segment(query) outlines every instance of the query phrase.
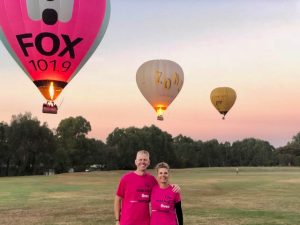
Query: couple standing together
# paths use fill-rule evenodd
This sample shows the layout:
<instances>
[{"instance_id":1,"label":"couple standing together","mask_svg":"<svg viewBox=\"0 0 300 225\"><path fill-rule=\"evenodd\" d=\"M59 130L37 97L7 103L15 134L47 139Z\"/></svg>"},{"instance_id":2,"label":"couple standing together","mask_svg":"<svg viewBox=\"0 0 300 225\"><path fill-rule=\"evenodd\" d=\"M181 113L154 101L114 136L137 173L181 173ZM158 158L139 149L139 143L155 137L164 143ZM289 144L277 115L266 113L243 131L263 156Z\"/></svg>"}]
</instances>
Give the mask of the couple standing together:
<instances>
[{"instance_id":1,"label":"couple standing together","mask_svg":"<svg viewBox=\"0 0 300 225\"><path fill-rule=\"evenodd\" d=\"M116 222L116 225L183 225L183 218L181 206L181 199L179 191L181 189L176 185L170 185L168 180L169 176L169 168L168 164L163 162L156 165L157 178L146 172L146 170L150 163L150 156L148 152L143 150L137 152L135 163L137 169L124 175L121 179L116 193L114 205L114 210ZM151 214L150 216L149 203L151 203Z\"/></svg>"}]
</instances>

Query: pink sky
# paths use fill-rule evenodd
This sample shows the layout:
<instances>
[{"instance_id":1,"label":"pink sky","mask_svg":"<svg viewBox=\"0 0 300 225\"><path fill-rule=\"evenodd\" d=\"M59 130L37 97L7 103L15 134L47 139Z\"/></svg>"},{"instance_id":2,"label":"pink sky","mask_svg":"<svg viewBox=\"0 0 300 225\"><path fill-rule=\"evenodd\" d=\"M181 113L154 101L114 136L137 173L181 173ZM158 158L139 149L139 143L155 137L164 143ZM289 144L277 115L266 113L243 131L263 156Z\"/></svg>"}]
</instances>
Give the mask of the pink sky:
<instances>
[{"instance_id":1,"label":"pink sky","mask_svg":"<svg viewBox=\"0 0 300 225\"><path fill-rule=\"evenodd\" d=\"M276 147L284 145L300 131L300 108L299 104L300 90L299 59L300 45L300 20L299 5L297 1L215 1L155 1L147 2L114 0L111 5L111 18L106 35L93 56L65 89L57 101L58 106L63 101L57 115L41 114L41 107L44 100L37 89L14 61L0 43L0 70L1 82L0 101L0 121L9 122L12 115L29 111L41 121L48 123L50 128L55 128L61 120L71 116L83 116L92 124L92 131L89 136L105 141L106 137L117 127L124 128L131 126L139 127L155 125L174 136L182 134L197 140L206 141L212 139L231 142L251 137L268 141ZM165 119L162 123L156 120L155 112L141 94L136 86L135 75L138 68L142 63L152 59L169 59L175 61L184 69L185 80L182 90L165 114ZM237 101L224 121L211 104L209 97L211 90L219 86L229 86L237 91Z\"/></svg>"}]
</instances>

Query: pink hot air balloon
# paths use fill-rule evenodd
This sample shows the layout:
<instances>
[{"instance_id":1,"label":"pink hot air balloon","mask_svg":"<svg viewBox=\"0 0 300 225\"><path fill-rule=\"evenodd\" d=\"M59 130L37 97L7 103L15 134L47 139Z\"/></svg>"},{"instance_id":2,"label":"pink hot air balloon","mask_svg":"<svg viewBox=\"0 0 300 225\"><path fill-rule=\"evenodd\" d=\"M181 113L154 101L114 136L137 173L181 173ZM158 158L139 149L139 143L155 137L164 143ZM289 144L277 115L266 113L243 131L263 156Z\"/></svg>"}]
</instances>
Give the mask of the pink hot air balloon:
<instances>
[{"instance_id":1,"label":"pink hot air balloon","mask_svg":"<svg viewBox=\"0 0 300 225\"><path fill-rule=\"evenodd\" d=\"M102 39L108 24L110 12L110 4L109 0L0 0L0 37L9 52L24 71L38 88L47 101L43 106L43 112L52 113L57 113L57 108L54 101L59 95L65 87L90 57Z\"/></svg>"}]
</instances>

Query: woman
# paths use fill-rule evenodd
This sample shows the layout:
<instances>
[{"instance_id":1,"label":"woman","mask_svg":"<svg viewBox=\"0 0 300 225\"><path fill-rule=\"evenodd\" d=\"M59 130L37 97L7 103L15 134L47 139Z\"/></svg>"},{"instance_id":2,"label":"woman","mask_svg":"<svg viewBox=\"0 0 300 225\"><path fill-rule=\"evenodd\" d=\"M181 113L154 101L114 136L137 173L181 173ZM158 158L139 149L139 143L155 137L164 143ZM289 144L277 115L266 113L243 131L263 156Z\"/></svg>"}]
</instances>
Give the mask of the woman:
<instances>
[{"instance_id":1,"label":"woman","mask_svg":"<svg viewBox=\"0 0 300 225\"><path fill-rule=\"evenodd\" d=\"M157 164L155 168L157 172L157 178L158 184L153 187L151 195L151 206L152 212L150 225L183 225L183 218L181 204L181 199L180 194L172 191L172 187L169 183L169 171L170 169L168 164L164 162L160 162L162 163Z\"/></svg>"}]
</instances>

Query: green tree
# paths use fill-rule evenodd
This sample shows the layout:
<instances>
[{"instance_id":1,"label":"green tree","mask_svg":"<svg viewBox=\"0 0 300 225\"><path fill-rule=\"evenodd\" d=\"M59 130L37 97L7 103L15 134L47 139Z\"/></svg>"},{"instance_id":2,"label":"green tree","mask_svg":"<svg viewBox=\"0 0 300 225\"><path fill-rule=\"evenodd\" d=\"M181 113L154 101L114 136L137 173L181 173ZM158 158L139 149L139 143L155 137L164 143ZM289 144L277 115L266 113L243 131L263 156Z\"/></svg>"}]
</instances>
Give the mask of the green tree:
<instances>
[{"instance_id":1,"label":"green tree","mask_svg":"<svg viewBox=\"0 0 300 225\"><path fill-rule=\"evenodd\" d=\"M292 141L287 144L288 145L296 145L300 146L300 132L298 132L294 137L293 135Z\"/></svg>"},{"instance_id":2,"label":"green tree","mask_svg":"<svg viewBox=\"0 0 300 225\"><path fill-rule=\"evenodd\" d=\"M10 162L10 154L8 144L8 133L7 135L8 130L8 126L6 123L2 122L0 124L0 176L4 175L8 175L9 164ZM5 172L4 170L5 168Z\"/></svg>"},{"instance_id":3,"label":"green tree","mask_svg":"<svg viewBox=\"0 0 300 225\"><path fill-rule=\"evenodd\" d=\"M81 116L76 116L78 117L70 117L62 120L59 124L56 130L56 134L57 138L66 141L66 144L72 144L72 141L75 140L80 137L84 137L91 131L91 127L90 123L86 119ZM70 143L67 142L70 141Z\"/></svg>"},{"instance_id":4,"label":"green tree","mask_svg":"<svg viewBox=\"0 0 300 225\"><path fill-rule=\"evenodd\" d=\"M56 130L56 137L58 148L56 155L56 164L55 168L57 172L66 172L69 168L73 168L77 171L83 171L87 165L88 159L90 156L87 149L88 143L86 136L91 130L91 126L89 122L81 116L77 117L70 117L62 120L59 124Z\"/></svg>"},{"instance_id":5,"label":"green tree","mask_svg":"<svg viewBox=\"0 0 300 225\"><path fill-rule=\"evenodd\" d=\"M252 138L248 138L241 141L237 141L232 144L231 153L231 165L234 166L269 166L273 165L273 163L275 152L275 148L266 141L261 140Z\"/></svg>"},{"instance_id":6,"label":"green tree","mask_svg":"<svg viewBox=\"0 0 300 225\"><path fill-rule=\"evenodd\" d=\"M176 160L176 157L172 148L172 136L169 134L160 130L160 129L153 125L150 127L143 127L142 129L131 127L124 129L117 128L108 136L107 141L107 145L110 152L114 156L110 164L116 166L116 169L135 169L134 161L136 154L138 150L144 149L149 151L150 155L151 164L154 165L161 161L165 161L173 165Z\"/></svg>"},{"instance_id":7,"label":"green tree","mask_svg":"<svg viewBox=\"0 0 300 225\"><path fill-rule=\"evenodd\" d=\"M173 138L173 146L176 157L176 165L174 166L181 168L192 167L196 167L200 166L200 157L202 150L202 145L203 145L201 141L197 142L194 142L191 138L184 136L180 134L180 135L177 136Z\"/></svg>"},{"instance_id":8,"label":"green tree","mask_svg":"<svg viewBox=\"0 0 300 225\"><path fill-rule=\"evenodd\" d=\"M204 158L206 158L207 162L207 166L211 167L212 166L216 167L217 166L222 166L224 162L225 154L224 150L225 150L219 142L215 139L205 142L204 143L204 149L205 153Z\"/></svg>"},{"instance_id":9,"label":"green tree","mask_svg":"<svg viewBox=\"0 0 300 225\"><path fill-rule=\"evenodd\" d=\"M42 173L46 169L50 169L53 165L55 148L56 148L52 131L48 127L46 123L41 125L37 118L32 117L31 113L24 113L26 114L13 115L8 131L8 136L9 150L11 154L10 162L10 166L14 170L16 175L25 175L38 174Z\"/></svg>"},{"instance_id":10,"label":"green tree","mask_svg":"<svg viewBox=\"0 0 300 225\"><path fill-rule=\"evenodd\" d=\"M288 142L286 146L280 147L276 149L276 159L278 164L282 166L300 166L300 132L298 132L292 139L290 142Z\"/></svg>"}]
</instances>

